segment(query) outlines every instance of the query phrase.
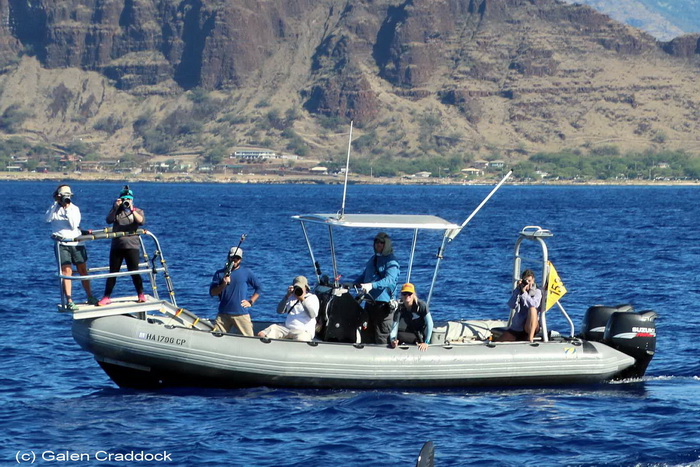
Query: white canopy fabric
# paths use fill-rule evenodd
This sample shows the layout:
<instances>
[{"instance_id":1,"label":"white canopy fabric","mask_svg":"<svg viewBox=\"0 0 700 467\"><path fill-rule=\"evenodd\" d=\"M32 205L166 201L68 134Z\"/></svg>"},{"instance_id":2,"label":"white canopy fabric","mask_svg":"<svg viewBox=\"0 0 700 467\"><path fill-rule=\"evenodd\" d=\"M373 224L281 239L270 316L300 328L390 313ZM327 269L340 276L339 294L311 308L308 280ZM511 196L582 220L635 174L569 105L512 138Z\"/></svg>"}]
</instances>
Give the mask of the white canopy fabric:
<instances>
[{"instance_id":1,"label":"white canopy fabric","mask_svg":"<svg viewBox=\"0 0 700 467\"><path fill-rule=\"evenodd\" d=\"M345 214L341 219L339 214L306 214L302 215L292 216L292 218L300 221L342 227L366 228L389 229L410 229L443 230L459 229L460 226L437 216L429 215L378 214Z\"/></svg>"}]
</instances>

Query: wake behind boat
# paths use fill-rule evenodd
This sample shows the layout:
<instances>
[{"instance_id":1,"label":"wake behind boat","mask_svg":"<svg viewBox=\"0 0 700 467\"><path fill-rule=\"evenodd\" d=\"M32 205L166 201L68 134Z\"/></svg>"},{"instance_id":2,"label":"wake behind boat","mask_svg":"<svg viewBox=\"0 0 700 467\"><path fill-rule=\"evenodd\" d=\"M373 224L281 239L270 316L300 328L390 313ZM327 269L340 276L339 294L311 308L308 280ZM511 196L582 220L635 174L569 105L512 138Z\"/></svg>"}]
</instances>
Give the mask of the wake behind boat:
<instances>
[{"instance_id":1,"label":"wake behind boat","mask_svg":"<svg viewBox=\"0 0 700 467\"><path fill-rule=\"evenodd\" d=\"M519 280L526 257L520 253L525 244L539 253L538 263L544 295L540 311L542 332L531 342L494 342L509 324L506 320L476 319L437 322L428 351L420 352L417 346L402 345L395 349L383 345L362 343L357 323L362 301L372 299L355 288L322 275L307 229L320 225L328 231L333 278L339 277L333 232L337 229L408 230L414 232L406 282L410 282L419 231L442 231L442 242L438 251L427 301L432 297L445 249L476 212L460 226L433 215L312 214L292 216L299 222L310 253L315 279L315 292L321 300L320 325L315 340L308 342L242 336L237 333L212 332L214 324L179 306L159 242L152 233L142 229L131 233L106 231L63 241L102 241L118 235L139 236L144 260L135 272L99 273L107 268L91 269L89 276L59 276L64 279L77 280L140 274L148 277L153 288L145 303L136 303L136 297L113 297L113 303L100 308L81 303L73 313L73 337L82 348L92 354L104 370L119 386L139 388L173 386L239 387L260 386L314 388L401 388L581 384L642 377L656 349L655 311L635 312L628 306L613 307L593 306L586 312L581 333L577 335L566 310L554 299L571 328L561 332L548 329L546 304L553 274L545 241L553 234L537 226L528 226L518 234L514 254L513 284ZM459 316L471 313L468 309L440 310L442 316ZM272 323L254 321L255 334ZM164 281L167 297L161 298L156 283ZM149 257L147 243L156 248ZM64 296L60 308L66 309Z\"/></svg>"}]
</instances>

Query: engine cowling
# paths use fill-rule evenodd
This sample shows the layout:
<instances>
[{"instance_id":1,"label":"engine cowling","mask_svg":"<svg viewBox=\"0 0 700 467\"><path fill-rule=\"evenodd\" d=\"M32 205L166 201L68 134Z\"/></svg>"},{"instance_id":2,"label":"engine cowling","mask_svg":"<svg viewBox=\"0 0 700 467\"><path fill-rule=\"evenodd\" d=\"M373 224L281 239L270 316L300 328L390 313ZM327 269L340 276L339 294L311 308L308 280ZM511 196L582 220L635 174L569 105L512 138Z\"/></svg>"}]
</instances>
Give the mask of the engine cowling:
<instances>
[{"instance_id":1,"label":"engine cowling","mask_svg":"<svg viewBox=\"0 0 700 467\"><path fill-rule=\"evenodd\" d=\"M587 340L601 342L603 342L605 328L612 314L618 312L625 312L634 311L631 305L618 305L614 307L596 305L588 308L584 316L582 326L582 337Z\"/></svg>"},{"instance_id":2,"label":"engine cowling","mask_svg":"<svg viewBox=\"0 0 700 467\"><path fill-rule=\"evenodd\" d=\"M655 321L657 314L653 309L640 312L614 312L609 318L604 331L603 343L636 359L635 365L626 371L621 377L626 378L643 376L649 363L655 354L656 338L656 328Z\"/></svg>"}]
</instances>

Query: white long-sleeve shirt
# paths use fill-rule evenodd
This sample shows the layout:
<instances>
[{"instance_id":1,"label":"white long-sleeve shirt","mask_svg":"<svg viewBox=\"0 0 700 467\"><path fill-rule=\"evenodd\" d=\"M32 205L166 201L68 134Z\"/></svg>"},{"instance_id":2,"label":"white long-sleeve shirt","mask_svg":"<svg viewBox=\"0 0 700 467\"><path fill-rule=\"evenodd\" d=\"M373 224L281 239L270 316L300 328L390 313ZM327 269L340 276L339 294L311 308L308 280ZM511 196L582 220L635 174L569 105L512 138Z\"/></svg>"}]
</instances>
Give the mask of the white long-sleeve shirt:
<instances>
[{"instance_id":1,"label":"white long-sleeve shirt","mask_svg":"<svg viewBox=\"0 0 700 467\"><path fill-rule=\"evenodd\" d=\"M316 318L318 315L320 304L318 297L314 294L307 292L304 296L303 301L294 295L284 297L278 305L278 314L287 313L285 327L292 331L304 331L310 334L312 338L315 334Z\"/></svg>"},{"instance_id":2,"label":"white long-sleeve shirt","mask_svg":"<svg viewBox=\"0 0 700 467\"><path fill-rule=\"evenodd\" d=\"M45 213L45 221L51 224L52 235L64 238L74 238L82 234L79 228L81 220L81 214L78 206L72 203L64 207L55 202ZM79 242L71 242L63 244L77 246Z\"/></svg>"}]
</instances>

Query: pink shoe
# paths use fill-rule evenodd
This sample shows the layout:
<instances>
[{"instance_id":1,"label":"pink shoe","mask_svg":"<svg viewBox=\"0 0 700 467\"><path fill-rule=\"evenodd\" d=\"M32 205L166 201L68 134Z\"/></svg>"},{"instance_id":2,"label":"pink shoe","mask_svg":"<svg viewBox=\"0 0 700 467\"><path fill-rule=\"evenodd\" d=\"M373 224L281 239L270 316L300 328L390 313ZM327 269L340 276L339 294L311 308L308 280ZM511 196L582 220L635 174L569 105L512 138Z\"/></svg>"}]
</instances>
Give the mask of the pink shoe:
<instances>
[{"instance_id":1,"label":"pink shoe","mask_svg":"<svg viewBox=\"0 0 700 467\"><path fill-rule=\"evenodd\" d=\"M140 294L138 294L138 298L137 302L139 303L143 303L147 301L147 300L144 294L142 293Z\"/></svg>"},{"instance_id":2,"label":"pink shoe","mask_svg":"<svg viewBox=\"0 0 700 467\"><path fill-rule=\"evenodd\" d=\"M111 300L109 296L105 296L97 302L96 306L103 306L111 304Z\"/></svg>"}]
</instances>

